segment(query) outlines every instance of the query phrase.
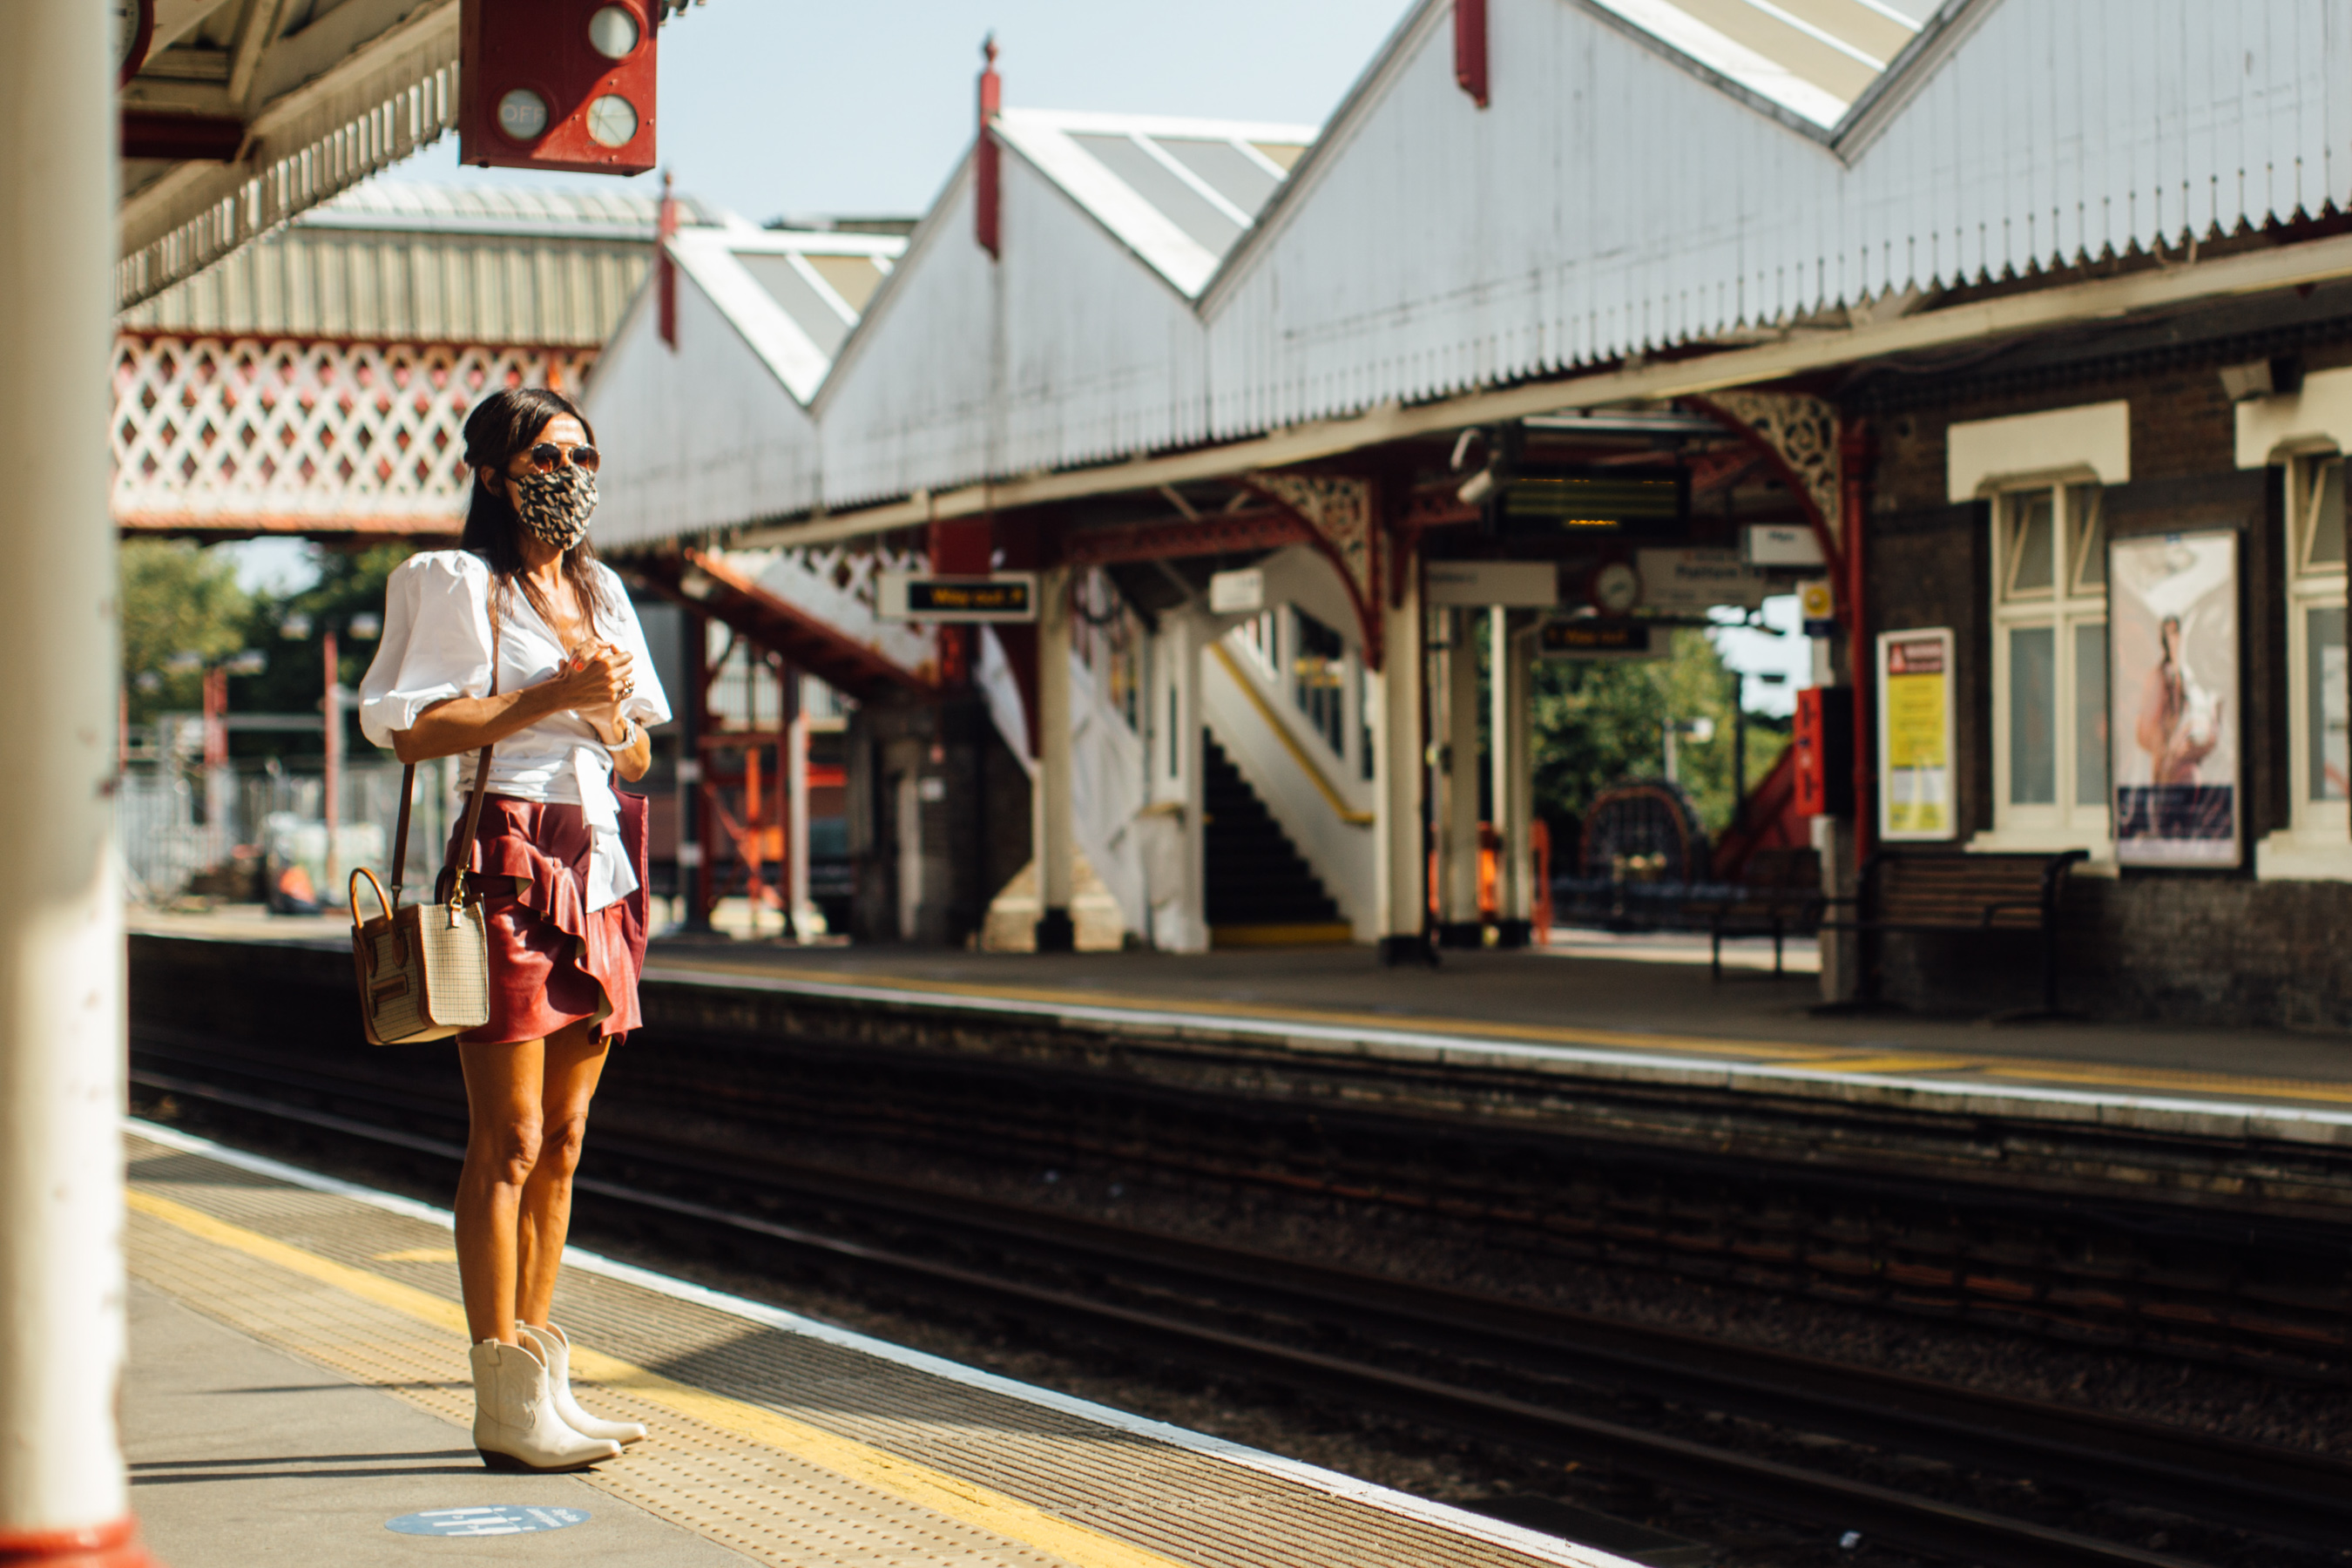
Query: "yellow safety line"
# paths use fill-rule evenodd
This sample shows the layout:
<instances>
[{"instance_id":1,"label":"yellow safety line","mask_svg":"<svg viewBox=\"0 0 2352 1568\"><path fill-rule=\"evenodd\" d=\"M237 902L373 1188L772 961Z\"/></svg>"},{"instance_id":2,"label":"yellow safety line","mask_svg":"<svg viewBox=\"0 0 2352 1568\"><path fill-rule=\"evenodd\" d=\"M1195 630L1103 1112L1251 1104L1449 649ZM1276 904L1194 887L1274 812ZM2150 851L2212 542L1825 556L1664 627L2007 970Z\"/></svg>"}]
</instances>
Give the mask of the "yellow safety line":
<instances>
[{"instance_id":1,"label":"yellow safety line","mask_svg":"<svg viewBox=\"0 0 2352 1568\"><path fill-rule=\"evenodd\" d=\"M624 1390L744 1438L775 1448L857 1484L1062 1559L1079 1568L1185 1568L1176 1561L1064 1519L1027 1503L931 1468L747 1403L679 1383L616 1358L574 1346L571 1364L587 1379L613 1389ZM349 1267L149 1193L132 1189L125 1194L129 1207L203 1239L311 1279L466 1339L468 1329L460 1304L362 1269Z\"/></svg>"},{"instance_id":2,"label":"yellow safety line","mask_svg":"<svg viewBox=\"0 0 2352 1568\"><path fill-rule=\"evenodd\" d=\"M1426 1034L1460 1033L1462 1048L1474 1049L1485 1039L1680 1055L1869 1074L1966 1071L1988 1077L2151 1091L2164 1090L2352 1104L2352 1084L2273 1077L2263 1078L2064 1059L1888 1052L1885 1047L1683 1036L1455 1018L1433 1015L1379 1014L1217 999L1213 1001L929 979L794 967L777 971L663 957L654 967L719 978L777 978L1057 1006L1172 1012L1213 1023L1223 1016Z\"/></svg>"},{"instance_id":3,"label":"yellow safety line","mask_svg":"<svg viewBox=\"0 0 2352 1568\"><path fill-rule=\"evenodd\" d=\"M1767 1042L1451 1018L1438 1016L1364 1013L1222 999L1211 1001L915 978L852 972L788 969L778 973L745 966L683 962L665 955L649 966L649 976L658 980L660 969L736 979L772 977L1060 1006L1118 1010L1150 1009L1185 1014L1209 1023L1230 1017L1325 1026L1349 1026L1389 1032L1463 1033L1462 1047L1474 1049L1485 1040L1506 1039L1556 1045L1686 1052L1769 1059L1820 1057L1826 1048L1818 1043Z\"/></svg>"},{"instance_id":4,"label":"yellow safety line","mask_svg":"<svg viewBox=\"0 0 2352 1568\"><path fill-rule=\"evenodd\" d=\"M1287 728L1286 724L1245 676L1221 640L1208 646L1243 693L1342 822L1353 826L1369 826L1376 821L1374 814L1353 809Z\"/></svg>"}]
</instances>

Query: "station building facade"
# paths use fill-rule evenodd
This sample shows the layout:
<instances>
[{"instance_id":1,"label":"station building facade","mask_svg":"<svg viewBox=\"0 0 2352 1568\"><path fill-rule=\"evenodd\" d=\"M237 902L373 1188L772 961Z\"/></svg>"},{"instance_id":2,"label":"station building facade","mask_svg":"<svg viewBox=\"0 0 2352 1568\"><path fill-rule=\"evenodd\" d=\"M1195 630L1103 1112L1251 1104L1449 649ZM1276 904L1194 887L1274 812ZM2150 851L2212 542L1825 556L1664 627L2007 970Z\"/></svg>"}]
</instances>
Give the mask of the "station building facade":
<instances>
[{"instance_id":1,"label":"station building facade","mask_svg":"<svg viewBox=\"0 0 2352 1568\"><path fill-rule=\"evenodd\" d=\"M2332 285L2257 296L2214 308L2019 342L1941 374L1885 368L1858 374L1842 406L1875 433L1868 515L1871 632L1948 626L1955 635L1954 842L1974 850L2084 851L2065 895L2063 958L2071 1004L2100 1015L2343 1027L2352 1012L2332 935L2352 913L2352 828L2347 820L2343 399L2352 384L2352 290ZM2138 611L2211 623L2177 658L2196 751L2198 775L2233 794L2198 862L2134 863L2133 762L2158 742ZM2032 965L1990 963L1982 942L1888 941L1890 994L1944 1007L2026 1005ZM2215 557L2211 593L2148 612L2126 574L2196 552Z\"/></svg>"},{"instance_id":2,"label":"station building facade","mask_svg":"<svg viewBox=\"0 0 2352 1568\"><path fill-rule=\"evenodd\" d=\"M1594 0L1430 0L1413 8L1326 126L1306 129L1079 117L986 105L971 149L821 373L761 358L757 315L707 289L666 343L633 311L590 389L617 467L723 479L613 493L607 529L651 576L728 560L782 589L813 571L863 586L884 571L1037 573L1038 619L1022 626L938 629L899 694L975 690L1028 779L1038 933L1066 937L1083 857L1137 939L1188 952L1216 941L1208 799L1229 763L1318 883L1334 924L1400 958L1480 918L1528 919L1525 658L1542 625L1660 608L1602 584L1639 540L1497 535L1485 490L1541 463L1682 485L1680 547L1738 550L1757 526L1794 531L1829 587L1820 679L1853 690L1851 837L1835 886L1872 853L2083 852L2062 910L2064 1004L2104 1015L2337 1026L2345 984L2326 947L2345 876L2342 506L2335 420L2352 170L2331 129L2352 116L2352 6L2340 0L1979 0L1858 7L1845 24L1799 26L1767 7L1622 6ZM1883 634L1949 633L1950 734L1932 834L1889 837L1880 761ZM2004 1006L2017 953L1979 936L1879 941L1866 956L1892 1000L1984 1012ZM869 854L903 907L922 845L956 795L914 743L866 780ZM870 594L838 615L786 591L741 616L824 621L869 649L889 634ZM1506 847L1504 888L1478 888L1481 794ZM1255 571L1252 602L1219 602L1218 577Z\"/></svg>"}]
</instances>

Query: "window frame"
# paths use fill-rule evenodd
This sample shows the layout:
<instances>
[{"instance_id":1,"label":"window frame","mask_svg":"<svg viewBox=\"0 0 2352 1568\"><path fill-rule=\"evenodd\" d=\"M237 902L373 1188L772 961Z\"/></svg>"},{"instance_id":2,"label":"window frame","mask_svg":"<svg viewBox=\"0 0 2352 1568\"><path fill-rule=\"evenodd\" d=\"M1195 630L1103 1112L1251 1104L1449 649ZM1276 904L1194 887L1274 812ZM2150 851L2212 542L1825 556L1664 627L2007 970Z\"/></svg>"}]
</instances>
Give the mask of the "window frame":
<instances>
[{"instance_id":1,"label":"window frame","mask_svg":"<svg viewBox=\"0 0 2352 1568\"><path fill-rule=\"evenodd\" d=\"M2315 799L2310 788L2310 770L2315 737L2311 723L2309 611L2315 608L2346 608L2352 561L2312 565L2308 558L2330 468L2338 470L2342 482L2352 483L2352 472L2336 451L2298 453L2284 461L2284 565L2281 576L2279 611L2286 618L2286 700L2290 814L2288 826L2265 837L2256 847L2256 872L2260 878L2352 880L2352 799Z\"/></svg>"},{"instance_id":2,"label":"window frame","mask_svg":"<svg viewBox=\"0 0 2352 1568\"><path fill-rule=\"evenodd\" d=\"M2082 710L2077 700L2079 633L2095 626L2104 653L2109 621L2103 486L2070 478L2003 487L1992 493L1990 580L1986 584L1991 645L1993 826L1970 839L1970 847L1982 850L2083 848L2099 861L2112 860L2112 782L2096 805L2079 801ZM2014 801L2011 633L2045 626L2052 630L2053 802ZM2046 499L2051 508L2051 576L2047 587L2011 591L2030 506ZM2102 707L2112 707L2112 672L2102 682Z\"/></svg>"}]
</instances>

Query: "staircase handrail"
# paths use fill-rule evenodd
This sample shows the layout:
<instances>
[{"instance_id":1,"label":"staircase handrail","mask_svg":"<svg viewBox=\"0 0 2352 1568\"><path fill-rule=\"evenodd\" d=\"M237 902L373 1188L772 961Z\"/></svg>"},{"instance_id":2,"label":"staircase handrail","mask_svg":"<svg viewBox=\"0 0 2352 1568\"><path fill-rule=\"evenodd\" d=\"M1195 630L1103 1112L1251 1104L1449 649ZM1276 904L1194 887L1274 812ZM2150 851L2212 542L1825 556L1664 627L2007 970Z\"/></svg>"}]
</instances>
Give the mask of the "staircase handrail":
<instances>
[{"instance_id":1,"label":"staircase handrail","mask_svg":"<svg viewBox=\"0 0 2352 1568\"><path fill-rule=\"evenodd\" d=\"M1340 821L1354 826L1371 826L1376 820L1375 814L1353 808L1296 736L1276 709L1266 700L1221 640L1210 642L1209 648L1305 774L1334 811Z\"/></svg>"}]
</instances>

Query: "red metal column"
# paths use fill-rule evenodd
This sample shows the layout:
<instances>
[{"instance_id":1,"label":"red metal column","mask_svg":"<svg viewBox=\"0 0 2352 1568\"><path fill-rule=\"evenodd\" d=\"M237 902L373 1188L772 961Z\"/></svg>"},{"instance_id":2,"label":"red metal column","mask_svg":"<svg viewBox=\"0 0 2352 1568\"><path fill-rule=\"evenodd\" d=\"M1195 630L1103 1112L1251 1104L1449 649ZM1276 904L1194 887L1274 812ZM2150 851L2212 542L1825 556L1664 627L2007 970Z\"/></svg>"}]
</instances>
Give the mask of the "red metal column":
<instances>
[{"instance_id":1,"label":"red metal column","mask_svg":"<svg viewBox=\"0 0 2352 1568\"><path fill-rule=\"evenodd\" d=\"M1875 676L1874 646L1869 628L1866 568L1868 467L1874 454L1871 435L1865 421L1848 422L1840 433L1841 539L1843 543L1853 698L1854 853L1857 868L1872 851L1875 831L1875 759L1871 749L1871 723Z\"/></svg>"}]
</instances>

